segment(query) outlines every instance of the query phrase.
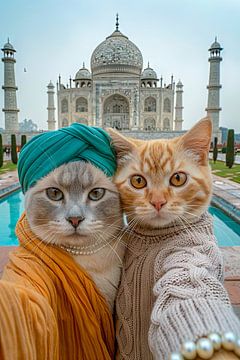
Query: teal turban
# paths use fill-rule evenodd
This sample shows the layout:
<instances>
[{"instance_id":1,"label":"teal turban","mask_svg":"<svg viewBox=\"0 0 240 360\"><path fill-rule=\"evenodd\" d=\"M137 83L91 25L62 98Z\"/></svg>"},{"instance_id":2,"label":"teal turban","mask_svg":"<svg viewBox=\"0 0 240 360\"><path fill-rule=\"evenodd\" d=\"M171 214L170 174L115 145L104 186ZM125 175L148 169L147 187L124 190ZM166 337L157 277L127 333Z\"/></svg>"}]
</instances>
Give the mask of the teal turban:
<instances>
[{"instance_id":1,"label":"teal turban","mask_svg":"<svg viewBox=\"0 0 240 360\"><path fill-rule=\"evenodd\" d=\"M24 193L40 179L50 173L51 171L65 163L82 160L90 163L102 170L108 176L112 176L116 170L116 158L114 150L111 145L109 136L102 128L90 127L83 124L75 123L70 126L53 131L42 133L32 138L23 148L19 155L18 170L19 180Z\"/></svg>"}]
</instances>

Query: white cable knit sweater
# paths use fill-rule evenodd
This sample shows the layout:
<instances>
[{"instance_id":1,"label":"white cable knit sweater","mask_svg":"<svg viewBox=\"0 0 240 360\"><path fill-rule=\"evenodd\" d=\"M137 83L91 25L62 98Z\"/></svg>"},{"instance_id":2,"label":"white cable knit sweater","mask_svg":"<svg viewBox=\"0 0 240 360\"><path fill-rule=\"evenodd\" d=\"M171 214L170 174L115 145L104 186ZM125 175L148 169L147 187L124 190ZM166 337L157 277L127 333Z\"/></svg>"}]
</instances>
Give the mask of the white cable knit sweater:
<instances>
[{"instance_id":1,"label":"white cable knit sweater","mask_svg":"<svg viewBox=\"0 0 240 360\"><path fill-rule=\"evenodd\" d=\"M125 235L128 248L125 257L122 278L116 302L117 322L118 359L137 360L145 360L152 359L167 360L171 352L180 350L181 344L187 340L194 340L215 331L221 333L229 330L234 332L240 336L240 322L232 310L228 296L222 284L223 280L223 265L222 256L215 239L212 228L212 218L209 214L205 214L192 223L191 230L189 225L179 224L173 227L169 227L156 230L147 230L143 228L137 228Z\"/></svg>"}]
</instances>

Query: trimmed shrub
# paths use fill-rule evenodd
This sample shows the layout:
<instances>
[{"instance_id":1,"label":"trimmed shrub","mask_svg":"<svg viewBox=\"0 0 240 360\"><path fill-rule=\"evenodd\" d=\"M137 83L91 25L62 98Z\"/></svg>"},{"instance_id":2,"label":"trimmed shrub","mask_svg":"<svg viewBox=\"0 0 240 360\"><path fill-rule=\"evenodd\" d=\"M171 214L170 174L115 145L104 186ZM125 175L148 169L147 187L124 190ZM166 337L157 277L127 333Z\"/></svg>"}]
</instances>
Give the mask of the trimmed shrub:
<instances>
[{"instance_id":1,"label":"trimmed shrub","mask_svg":"<svg viewBox=\"0 0 240 360\"><path fill-rule=\"evenodd\" d=\"M213 150L213 159L214 163L216 162L218 155L218 149L217 145L218 139L217 137L214 137Z\"/></svg>"},{"instance_id":2,"label":"trimmed shrub","mask_svg":"<svg viewBox=\"0 0 240 360\"><path fill-rule=\"evenodd\" d=\"M226 155L226 166L230 168L232 168L232 167L234 163L234 131L233 129L229 129L228 132L227 144Z\"/></svg>"},{"instance_id":3,"label":"trimmed shrub","mask_svg":"<svg viewBox=\"0 0 240 360\"><path fill-rule=\"evenodd\" d=\"M222 149L222 153L225 154L226 154L226 147L223 147Z\"/></svg>"},{"instance_id":4,"label":"trimmed shrub","mask_svg":"<svg viewBox=\"0 0 240 360\"><path fill-rule=\"evenodd\" d=\"M26 143L27 141L26 135L22 135L21 138L21 150Z\"/></svg>"},{"instance_id":5,"label":"trimmed shrub","mask_svg":"<svg viewBox=\"0 0 240 360\"><path fill-rule=\"evenodd\" d=\"M4 166L3 165L3 156L4 154L2 140L2 134L0 134L0 167Z\"/></svg>"},{"instance_id":6,"label":"trimmed shrub","mask_svg":"<svg viewBox=\"0 0 240 360\"><path fill-rule=\"evenodd\" d=\"M17 164L18 159L17 156L16 140L16 136L17 135L13 134L11 136L11 159L13 164Z\"/></svg>"}]
</instances>

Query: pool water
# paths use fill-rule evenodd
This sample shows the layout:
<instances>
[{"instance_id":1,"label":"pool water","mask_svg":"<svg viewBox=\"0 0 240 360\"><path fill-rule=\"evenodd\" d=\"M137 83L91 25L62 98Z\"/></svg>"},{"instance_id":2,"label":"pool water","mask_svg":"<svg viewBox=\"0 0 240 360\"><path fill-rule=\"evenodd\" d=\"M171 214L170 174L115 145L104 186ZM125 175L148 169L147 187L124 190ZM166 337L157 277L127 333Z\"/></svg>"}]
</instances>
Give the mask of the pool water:
<instances>
[{"instance_id":1,"label":"pool water","mask_svg":"<svg viewBox=\"0 0 240 360\"><path fill-rule=\"evenodd\" d=\"M24 209L24 197L21 191L19 190L0 200L0 246L9 246L18 245L18 241L15 234L15 226L18 219L22 213ZM219 209L214 207L210 207L209 212L213 215L214 219L214 231L217 238L219 246L240 246L240 225L226 215Z\"/></svg>"},{"instance_id":2,"label":"pool water","mask_svg":"<svg viewBox=\"0 0 240 360\"><path fill-rule=\"evenodd\" d=\"M15 234L15 226L17 221L22 213L24 209L24 198L23 193L19 190L3 198L0 202L0 246L5 246L18 245L18 241Z\"/></svg>"},{"instance_id":3,"label":"pool water","mask_svg":"<svg viewBox=\"0 0 240 360\"><path fill-rule=\"evenodd\" d=\"M222 211L218 208L214 207L210 207L209 210L210 214L213 216L214 220L214 232L216 237L218 241L219 246L240 246L240 224L236 222L228 216Z\"/></svg>"}]
</instances>

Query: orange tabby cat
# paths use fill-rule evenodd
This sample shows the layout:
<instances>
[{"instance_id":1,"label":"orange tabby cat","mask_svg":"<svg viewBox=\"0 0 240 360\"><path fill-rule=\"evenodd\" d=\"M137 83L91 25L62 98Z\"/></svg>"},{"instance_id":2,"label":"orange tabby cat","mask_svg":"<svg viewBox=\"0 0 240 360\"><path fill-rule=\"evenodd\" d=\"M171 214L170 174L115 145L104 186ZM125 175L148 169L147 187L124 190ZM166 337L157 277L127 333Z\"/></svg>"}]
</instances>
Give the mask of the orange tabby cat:
<instances>
[{"instance_id":1,"label":"orange tabby cat","mask_svg":"<svg viewBox=\"0 0 240 360\"><path fill-rule=\"evenodd\" d=\"M110 129L109 130L111 136L118 155L119 162L118 171L114 179L119 191L124 209L129 221L138 222L143 226L156 228L161 227L180 219L184 221L200 215L207 209L210 201L212 189L211 174L208 162L208 152L211 139L211 131L212 127L211 120L205 118L199 122L189 131L181 137L168 140L164 139L156 140L144 141L126 138L120 134Z\"/></svg>"},{"instance_id":2,"label":"orange tabby cat","mask_svg":"<svg viewBox=\"0 0 240 360\"><path fill-rule=\"evenodd\" d=\"M225 319L232 319L234 329L236 320L231 312L227 295L222 283L223 277L222 256L213 233L212 219L207 213L212 191L211 171L208 162L208 153L211 140L212 123L210 119L206 118L199 122L189 131L179 138L144 141L126 138L115 131L109 129L118 157L118 170L114 180L119 190L123 209L127 216L128 224L126 235L127 248L123 265L122 278L116 302L117 321L116 328L118 347L117 359L137 360L168 359L171 352L179 350L183 341L196 339L204 334L208 334L214 331L228 331L226 320L219 325L219 315L225 313ZM199 315L201 313L205 314L201 321ZM188 323L185 319L192 319Z\"/></svg>"}]
</instances>

